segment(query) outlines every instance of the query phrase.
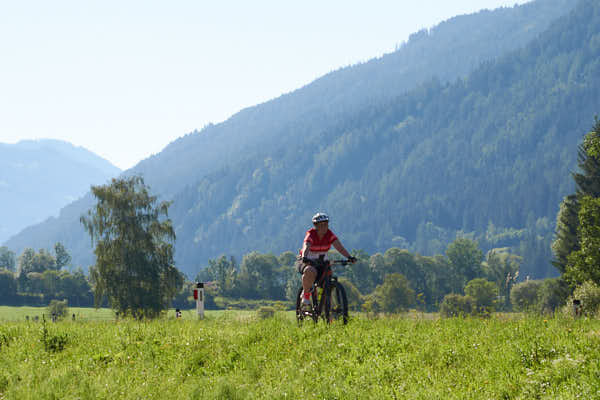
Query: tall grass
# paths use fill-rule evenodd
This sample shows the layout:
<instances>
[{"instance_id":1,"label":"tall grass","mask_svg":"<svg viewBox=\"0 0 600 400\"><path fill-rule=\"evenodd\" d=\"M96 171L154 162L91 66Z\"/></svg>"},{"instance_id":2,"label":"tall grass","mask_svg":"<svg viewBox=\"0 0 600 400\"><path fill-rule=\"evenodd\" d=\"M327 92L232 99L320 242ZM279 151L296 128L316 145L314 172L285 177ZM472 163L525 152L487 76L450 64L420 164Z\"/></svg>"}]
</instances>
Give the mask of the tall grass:
<instances>
[{"instance_id":1,"label":"tall grass","mask_svg":"<svg viewBox=\"0 0 600 400\"><path fill-rule=\"evenodd\" d=\"M347 326L306 323L299 327L288 313L277 313L274 318L259 319L254 313L210 313L203 321L166 319L147 322L130 321L66 322L45 325L31 322L10 322L0 325L0 399L73 399L77 398L174 399L299 398L338 399L359 398L462 399L600 398L600 324L597 320L498 316L487 319L384 318L378 319L354 318ZM53 347L47 343L64 344Z\"/></svg>"}]
</instances>

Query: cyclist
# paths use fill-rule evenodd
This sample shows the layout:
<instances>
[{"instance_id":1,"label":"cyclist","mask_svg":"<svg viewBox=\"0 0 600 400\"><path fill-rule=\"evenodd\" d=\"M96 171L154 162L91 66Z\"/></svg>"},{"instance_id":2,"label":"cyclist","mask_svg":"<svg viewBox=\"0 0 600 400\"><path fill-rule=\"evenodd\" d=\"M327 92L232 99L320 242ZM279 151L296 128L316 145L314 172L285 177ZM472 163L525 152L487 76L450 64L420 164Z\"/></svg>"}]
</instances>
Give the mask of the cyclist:
<instances>
[{"instance_id":1,"label":"cyclist","mask_svg":"<svg viewBox=\"0 0 600 400\"><path fill-rule=\"evenodd\" d=\"M302 285L303 289L302 298L302 304L303 308L308 308L312 305L310 299L312 286L316 279L320 278L323 272L322 267L310 265L312 261L317 260L321 255L326 261L328 252L332 246L352 263L356 262L356 258L350 255L333 232L328 227L329 218L327 214L319 212L313 216L312 221L314 228L308 230L305 236L302 248L300 252L301 261L298 265L298 270L302 275Z\"/></svg>"}]
</instances>

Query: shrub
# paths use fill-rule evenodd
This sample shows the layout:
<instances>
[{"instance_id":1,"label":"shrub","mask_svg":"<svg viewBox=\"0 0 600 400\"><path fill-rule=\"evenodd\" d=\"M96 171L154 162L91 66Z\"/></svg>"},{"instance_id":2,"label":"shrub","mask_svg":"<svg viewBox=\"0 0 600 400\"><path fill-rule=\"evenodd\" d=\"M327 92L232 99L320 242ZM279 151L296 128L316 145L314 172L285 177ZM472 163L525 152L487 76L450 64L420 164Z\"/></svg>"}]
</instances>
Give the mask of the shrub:
<instances>
[{"instance_id":1,"label":"shrub","mask_svg":"<svg viewBox=\"0 0 600 400\"><path fill-rule=\"evenodd\" d=\"M68 335L65 333L50 334L47 328L45 319L44 318L41 333L41 341L44 345L44 349L48 352L58 352L63 351L68 341Z\"/></svg>"},{"instance_id":2,"label":"shrub","mask_svg":"<svg viewBox=\"0 0 600 400\"><path fill-rule=\"evenodd\" d=\"M570 290L568 285L564 279L560 278L550 278L542 281L541 287L539 288L537 309L542 313L552 313L565 304L569 296Z\"/></svg>"},{"instance_id":3,"label":"shrub","mask_svg":"<svg viewBox=\"0 0 600 400\"><path fill-rule=\"evenodd\" d=\"M59 333L52 335L48 336L44 341L45 350L49 352L59 352L63 350L68 342L68 335L65 333Z\"/></svg>"},{"instance_id":4,"label":"shrub","mask_svg":"<svg viewBox=\"0 0 600 400\"><path fill-rule=\"evenodd\" d=\"M510 297L513 308L518 311L534 311L537 307L539 294L542 283L541 281L533 280L519 283L514 285L511 290Z\"/></svg>"},{"instance_id":5,"label":"shrub","mask_svg":"<svg viewBox=\"0 0 600 400\"><path fill-rule=\"evenodd\" d=\"M275 300L259 300L240 298L231 298L218 296L213 300L215 301L216 309L241 310L257 310L261 307L273 307L277 311L281 311L294 309L295 305L295 301L293 304L290 302Z\"/></svg>"},{"instance_id":6,"label":"shrub","mask_svg":"<svg viewBox=\"0 0 600 400\"><path fill-rule=\"evenodd\" d=\"M600 287L592 281L588 281L576 287L572 295L568 298L566 306L564 311L569 314L572 314L573 310L572 306L573 302L573 299L578 299L581 303L581 310L583 315L592 316L596 315L600 310Z\"/></svg>"},{"instance_id":7,"label":"shrub","mask_svg":"<svg viewBox=\"0 0 600 400\"><path fill-rule=\"evenodd\" d=\"M476 306L474 311L479 314L488 314L494 311L498 294L498 288L494 283L482 278L476 278L467 283L464 289L466 295L472 297L475 301Z\"/></svg>"},{"instance_id":8,"label":"shrub","mask_svg":"<svg viewBox=\"0 0 600 400\"><path fill-rule=\"evenodd\" d=\"M263 306L258 309L257 314L260 320L261 319L266 319L271 318L274 316L276 309L273 307L267 306Z\"/></svg>"},{"instance_id":9,"label":"shrub","mask_svg":"<svg viewBox=\"0 0 600 400\"><path fill-rule=\"evenodd\" d=\"M365 300L362 306L362 310L366 312L368 317L372 317L376 316L380 311L381 313L381 306L376 297L374 293L365 296L364 299Z\"/></svg>"},{"instance_id":10,"label":"shrub","mask_svg":"<svg viewBox=\"0 0 600 400\"><path fill-rule=\"evenodd\" d=\"M474 298L468 295L465 296L457 294L452 293L445 296L440 306L440 314L444 317L453 317L464 316L473 314L473 313L476 308L476 302Z\"/></svg>"},{"instance_id":11,"label":"shrub","mask_svg":"<svg viewBox=\"0 0 600 400\"><path fill-rule=\"evenodd\" d=\"M404 310L415 303L415 292L411 289L408 281L404 275L397 273L387 274L384 280L383 284L377 286L373 294L374 303L375 301L379 306L383 312L392 313Z\"/></svg>"},{"instance_id":12,"label":"shrub","mask_svg":"<svg viewBox=\"0 0 600 400\"><path fill-rule=\"evenodd\" d=\"M68 314L67 300L60 301L56 300L52 300L47 308L47 311L49 315L54 315L59 319L65 318L64 317Z\"/></svg>"}]
</instances>

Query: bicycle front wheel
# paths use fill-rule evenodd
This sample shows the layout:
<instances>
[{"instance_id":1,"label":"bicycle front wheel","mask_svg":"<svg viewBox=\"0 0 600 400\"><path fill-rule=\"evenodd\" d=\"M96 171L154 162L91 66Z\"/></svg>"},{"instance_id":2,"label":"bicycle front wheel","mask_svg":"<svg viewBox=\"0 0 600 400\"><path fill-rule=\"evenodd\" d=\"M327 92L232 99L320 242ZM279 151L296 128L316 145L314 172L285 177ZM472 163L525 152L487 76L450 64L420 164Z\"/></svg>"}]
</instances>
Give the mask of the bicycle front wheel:
<instances>
[{"instance_id":1,"label":"bicycle front wheel","mask_svg":"<svg viewBox=\"0 0 600 400\"><path fill-rule=\"evenodd\" d=\"M325 303L325 317L328 323L339 322L347 325L348 319L348 306L346 293L344 287L338 282L331 282L330 291Z\"/></svg>"},{"instance_id":2,"label":"bicycle front wheel","mask_svg":"<svg viewBox=\"0 0 600 400\"><path fill-rule=\"evenodd\" d=\"M296 300L296 318L299 324L302 324L305 319L312 319L316 323L318 319L315 304L317 304L317 299L314 290L311 298L312 304L310 310L304 310L301 303L302 299L302 294L303 290L301 286L297 293Z\"/></svg>"}]
</instances>

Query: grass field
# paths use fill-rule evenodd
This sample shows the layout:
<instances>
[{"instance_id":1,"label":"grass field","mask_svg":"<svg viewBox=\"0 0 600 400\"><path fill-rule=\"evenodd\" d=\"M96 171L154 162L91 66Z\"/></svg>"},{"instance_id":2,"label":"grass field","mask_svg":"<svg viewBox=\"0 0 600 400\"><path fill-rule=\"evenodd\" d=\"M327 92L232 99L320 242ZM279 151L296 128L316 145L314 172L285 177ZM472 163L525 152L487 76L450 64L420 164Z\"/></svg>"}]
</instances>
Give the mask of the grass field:
<instances>
[{"instance_id":1,"label":"grass field","mask_svg":"<svg viewBox=\"0 0 600 400\"><path fill-rule=\"evenodd\" d=\"M20 321L0 323L0 399L293 399L364 399L368 398L407 399L600 399L600 321L588 319L544 318L501 315L485 319L439 319L419 316L375 319L355 318L346 326L307 323L299 327L290 313L281 313L272 318L261 320L252 312L209 312L204 320L196 322L190 310L181 321L170 317L150 322L102 320L84 320L85 311L81 310L81 320L48 324ZM12 309L21 315L31 310ZM11 311L0 308L0 317Z\"/></svg>"},{"instance_id":2,"label":"grass field","mask_svg":"<svg viewBox=\"0 0 600 400\"><path fill-rule=\"evenodd\" d=\"M14 322L21 321L25 321L28 316L31 321L36 317L41 320L43 314L47 319L49 316L45 307L18 307L0 306L0 322L5 322L10 321ZM75 314L77 320L93 321L110 320L115 319L115 313L109 309L103 309L85 308L69 307L69 318L72 319L72 314Z\"/></svg>"},{"instance_id":3,"label":"grass field","mask_svg":"<svg viewBox=\"0 0 600 400\"><path fill-rule=\"evenodd\" d=\"M0 306L0 323L7 322L15 322L26 321L28 316L32 322L35 316L40 320L44 314L47 320L49 317L46 307L22 307ZM115 321L116 317L115 313L112 309L102 308L97 309L91 308L69 307L69 314L65 321L73 321L72 315L75 314L75 322L90 321ZM241 311L216 311L208 310L204 313L209 317L217 317L226 313L230 315L242 314L254 314L253 312ZM195 310L182 310L182 319L187 320L197 320L197 315ZM175 309L167 311L166 318L175 319Z\"/></svg>"}]
</instances>

